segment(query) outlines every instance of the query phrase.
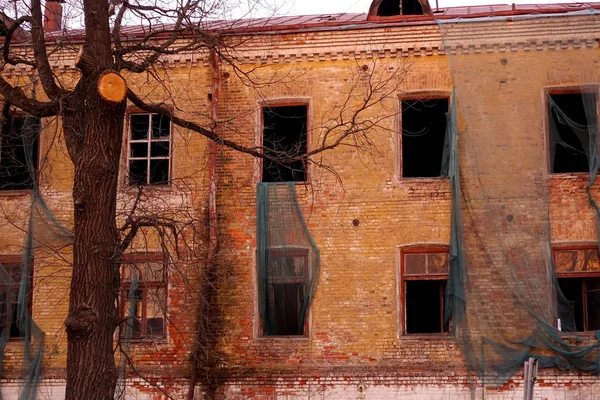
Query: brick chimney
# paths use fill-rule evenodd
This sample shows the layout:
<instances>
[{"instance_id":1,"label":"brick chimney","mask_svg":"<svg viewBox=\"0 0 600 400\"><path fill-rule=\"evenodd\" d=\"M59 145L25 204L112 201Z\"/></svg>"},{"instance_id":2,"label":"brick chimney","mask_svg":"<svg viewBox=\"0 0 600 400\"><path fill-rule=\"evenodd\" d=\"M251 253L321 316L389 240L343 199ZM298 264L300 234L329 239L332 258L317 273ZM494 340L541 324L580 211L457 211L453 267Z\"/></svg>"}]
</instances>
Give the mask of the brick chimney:
<instances>
[{"instance_id":1,"label":"brick chimney","mask_svg":"<svg viewBox=\"0 0 600 400\"><path fill-rule=\"evenodd\" d=\"M63 8L62 4L65 0L46 0L45 4L44 17L44 31L49 32L60 31L62 28L62 20Z\"/></svg>"}]
</instances>

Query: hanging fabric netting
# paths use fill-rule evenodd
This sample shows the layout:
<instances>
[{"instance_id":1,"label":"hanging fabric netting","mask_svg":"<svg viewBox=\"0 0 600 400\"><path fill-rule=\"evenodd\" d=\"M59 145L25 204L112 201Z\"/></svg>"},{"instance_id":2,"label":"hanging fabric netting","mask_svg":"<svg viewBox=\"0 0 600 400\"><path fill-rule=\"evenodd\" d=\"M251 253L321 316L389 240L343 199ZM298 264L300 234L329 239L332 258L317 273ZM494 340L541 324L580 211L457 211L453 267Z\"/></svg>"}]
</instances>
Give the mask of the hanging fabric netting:
<instances>
[{"instance_id":1,"label":"hanging fabric netting","mask_svg":"<svg viewBox=\"0 0 600 400\"><path fill-rule=\"evenodd\" d=\"M19 399L29 400L37 398L38 386L42 378L42 366L44 350L44 333L32 318L31 311L33 295L32 291L34 279L33 263L35 257L54 256L53 252L44 251L55 245L68 246L72 241L71 234L54 216L42 195L37 180L38 140L41 128L39 120L31 116L21 117L13 117L10 113L10 105L6 104L3 109L2 122L2 163L0 167L0 179L3 190L26 190L30 193L25 198L30 200L31 204L19 203L18 217L4 213L7 223L24 223L20 229L25 233L23 241L19 246L21 255L0 264L0 372L3 378L8 376L18 383L17 391ZM15 394L15 387L11 385L10 392ZM13 216L15 221L9 222ZM7 249L1 249L5 254Z\"/></svg>"},{"instance_id":2,"label":"hanging fabric netting","mask_svg":"<svg viewBox=\"0 0 600 400\"><path fill-rule=\"evenodd\" d=\"M307 317L316 289L319 272L319 251L310 235L297 199L294 181L283 183L257 183L257 242L259 311L262 323L263 336L304 335L306 331Z\"/></svg>"},{"instance_id":3,"label":"hanging fabric netting","mask_svg":"<svg viewBox=\"0 0 600 400\"><path fill-rule=\"evenodd\" d=\"M594 184L598 170L597 87L585 85L600 82L597 45L567 50L542 50L548 62L541 64L539 51L498 52L468 51L464 32L492 47L495 39L477 36L478 24L494 24L495 18L482 19L438 21L444 50L447 55L454 89L448 119L444 165L450 180L452 197L452 215L449 280L447 284L445 317L451 324L454 337L465 358L468 371L476 373L482 385L500 386L513 376L530 356L538 359L540 367L556 367L560 369L600 372L600 318L591 314L600 311L600 287L595 280L588 280L582 295L581 282L586 280L569 278L600 270L597 244L599 215L595 199L599 196ZM559 202L561 184L574 185L573 179L581 179L580 190L590 230L591 249L559 251L556 243L580 222L568 220L570 211L583 212L571 204L573 197ZM509 29L519 29L536 18L558 18L550 16L514 16ZM574 15L585 23L598 23L598 12L587 12ZM582 314L581 295L586 296L588 307ZM552 174L577 174L569 180ZM506 17L497 17L497 21L506 27ZM558 68L568 59L569 68Z\"/></svg>"}]
</instances>

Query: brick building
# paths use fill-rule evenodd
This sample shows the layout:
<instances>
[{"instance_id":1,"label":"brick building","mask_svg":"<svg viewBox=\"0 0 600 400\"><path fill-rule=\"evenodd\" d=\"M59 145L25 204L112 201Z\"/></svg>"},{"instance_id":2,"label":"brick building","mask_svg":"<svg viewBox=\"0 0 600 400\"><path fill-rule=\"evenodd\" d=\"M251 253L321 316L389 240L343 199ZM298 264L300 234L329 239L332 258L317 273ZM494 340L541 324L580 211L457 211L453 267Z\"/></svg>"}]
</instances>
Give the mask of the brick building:
<instances>
[{"instance_id":1,"label":"brick building","mask_svg":"<svg viewBox=\"0 0 600 400\"><path fill-rule=\"evenodd\" d=\"M524 390L522 371L516 369L524 354L547 360L550 368L540 369L535 397L595 399L600 391L595 331L600 330L600 269L596 215L589 199L598 197L598 185L589 179L597 168L597 122L600 69L598 3L461 7L429 10L427 3L374 1L369 13L277 18L223 26L224 31L241 40L235 51L244 74L226 62L214 63L206 52L169 55L156 71L163 84L157 85L154 76L124 75L129 85L147 93L150 100L171 106L175 114L209 126L213 113L221 136L249 147L267 142L286 151L309 152L350 125L354 130L343 144L311 158L312 163L272 163L220 146L213 146L203 137L130 105L123 147L119 207L122 222L144 186L142 205L148 210L195 222L199 227L182 253L165 259L159 239L151 232L136 241L123 261L123 314L129 306L136 317L127 341L115 335L137 371L116 351L125 396L138 399L187 398L200 303L206 302L200 364L197 368L197 397L232 398L430 399L482 397L502 399L519 398ZM25 170L2 176L0 260L8 273L18 276L27 236L33 236L31 315L45 336L38 398L60 398L64 390L70 253L68 231L72 223L72 171L58 119L42 119L33 159L39 172L35 184ZM24 337L14 326L3 357L3 395L14 399L19 390ZM66 46L50 59L65 86L72 80L76 51ZM444 319L450 275L464 285L450 295L466 300L464 324L459 324L460 303L453 302L451 320ZM276 219L293 234L261 253L260 218L271 244ZM463 280L452 276L452 238L456 238L466 271ZM214 263L211 294L198 299L207 257ZM25 88L32 84L27 69L5 68L5 74ZM562 318L556 286L571 303L572 324ZM452 152L450 123L458 130L458 147ZM0 175L14 166L4 165L5 148L0 159ZM18 130L24 119L16 112L12 125ZM38 185L44 204L31 194ZM295 182L295 197L288 187L283 182ZM259 215L268 208L272 219Z\"/></svg>"}]
</instances>

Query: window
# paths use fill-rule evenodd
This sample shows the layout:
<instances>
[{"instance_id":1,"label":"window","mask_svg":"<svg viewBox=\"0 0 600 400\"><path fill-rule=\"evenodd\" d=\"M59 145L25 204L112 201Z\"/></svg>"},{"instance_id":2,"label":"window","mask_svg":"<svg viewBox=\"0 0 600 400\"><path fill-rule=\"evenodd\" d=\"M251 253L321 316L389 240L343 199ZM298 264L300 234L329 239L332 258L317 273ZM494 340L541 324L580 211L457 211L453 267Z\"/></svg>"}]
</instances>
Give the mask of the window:
<instances>
[{"instance_id":1,"label":"window","mask_svg":"<svg viewBox=\"0 0 600 400\"><path fill-rule=\"evenodd\" d=\"M21 338L25 337L25 331L19 328L18 311L18 295L20 286L22 279L22 266L20 262L7 262L1 264L7 273L5 278L11 278L2 283L0 293L0 335L4 329L9 329L9 338Z\"/></svg>"},{"instance_id":2,"label":"window","mask_svg":"<svg viewBox=\"0 0 600 400\"><path fill-rule=\"evenodd\" d=\"M576 249L558 249L554 251L555 262L560 290L565 299L572 303L566 306L559 303L558 317L560 329L564 331L580 332L600 330L600 263L597 247L590 246Z\"/></svg>"},{"instance_id":3,"label":"window","mask_svg":"<svg viewBox=\"0 0 600 400\"><path fill-rule=\"evenodd\" d=\"M448 273L448 248L434 248L430 249L404 249L401 254L401 290L403 302L403 334L425 334L444 333L449 331L449 324L444 322L444 296Z\"/></svg>"},{"instance_id":4,"label":"window","mask_svg":"<svg viewBox=\"0 0 600 400\"><path fill-rule=\"evenodd\" d=\"M166 267L162 260L127 261L123 264L122 275L122 290L121 313L126 322L122 326L121 335L125 336L129 328L131 338L144 338L157 339L164 338L166 333L166 304L167 292Z\"/></svg>"},{"instance_id":5,"label":"window","mask_svg":"<svg viewBox=\"0 0 600 400\"><path fill-rule=\"evenodd\" d=\"M444 152L447 119L446 114L449 109L448 98L430 99L402 99L402 133L401 137L402 177L408 178L419 177L440 177Z\"/></svg>"},{"instance_id":6,"label":"window","mask_svg":"<svg viewBox=\"0 0 600 400\"><path fill-rule=\"evenodd\" d=\"M165 116L157 114L129 114L129 123L128 176L130 185L164 185L169 183L170 175L171 133L171 122L169 118Z\"/></svg>"},{"instance_id":7,"label":"window","mask_svg":"<svg viewBox=\"0 0 600 400\"><path fill-rule=\"evenodd\" d=\"M263 146L267 149L265 153L277 159L294 158L307 153L307 123L308 105L291 105L289 106L271 106L262 108L263 131ZM302 159L290 162L263 159L262 182L273 182L306 181L306 164Z\"/></svg>"},{"instance_id":8,"label":"window","mask_svg":"<svg viewBox=\"0 0 600 400\"><path fill-rule=\"evenodd\" d=\"M40 128L40 120L32 117L9 117L2 128L2 136L0 152L0 191L21 190L31 190L34 186L35 176L38 166L38 143Z\"/></svg>"},{"instance_id":9,"label":"window","mask_svg":"<svg viewBox=\"0 0 600 400\"><path fill-rule=\"evenodd\" d=\"M379 5L376 15L379 16L410 15L423 15L424 11L422 6L419 0L383 0Z\"/></svg>"},{"instance_id":10,"label":"window","mask_svg":"<svg viewBox=\"0 0 600 400\"><path fill-rule=\"evenodd\" d=\"M591 129L597 134L594 127L596 123L596 92L578 92L566 93L549 93L548 110L549 140L551 160L551 173L566 173L589 172L588 156L587 156Z\"/></svg>"},{"instance_id":11,"label":"window","mask_svg":"<svg viewBox=\"0 0 600 400\"><path fill-rule=\"evenodd\" d=\"M309 269L308 260L308 249L271 249L268 253L268 272L266 292L266 317L267 321L263 321L263 330L264 336L300 336L305 335L306 329L307 311L305 306L306 302Z\"/></svg>"}]
</instances>

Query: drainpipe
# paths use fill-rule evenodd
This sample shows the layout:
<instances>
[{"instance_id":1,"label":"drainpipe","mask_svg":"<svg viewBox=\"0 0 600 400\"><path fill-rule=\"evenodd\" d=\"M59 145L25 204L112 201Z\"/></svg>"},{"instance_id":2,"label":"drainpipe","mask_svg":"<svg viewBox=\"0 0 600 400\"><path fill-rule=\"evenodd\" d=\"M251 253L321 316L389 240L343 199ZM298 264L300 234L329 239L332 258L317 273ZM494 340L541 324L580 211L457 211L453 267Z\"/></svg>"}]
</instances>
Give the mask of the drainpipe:
<instances>
[{"instance_id":1,"label":"drainpipe","mask_svg":"<svg viewBox=\"0 0 600 400\"><path fill-rule=\"evenodd\" d=\"M200 362L203 352L202 346L210 342L205 338L211 333L206 331L206 326L204 323L208 309L207 305L209 299L208 295L211 285L208 279L212 276L218 239L216 199L216 171L217 145L215 141L210 141L209 146L209 176L208 199L208 215L209 237L207 253L205 278L201 283L200 295L197 318L196 337L193 348L192 365L190 384L188 392L188 400L193 400L199 372ZM213 131L217 134L217 119L220 79L219 59L216 51L211 48L210 55L210 63L212 70L212 77L211 118L213 121ZM210 355L212 349L208 349L205 353Z\"/></svg>"}]
</instances>

